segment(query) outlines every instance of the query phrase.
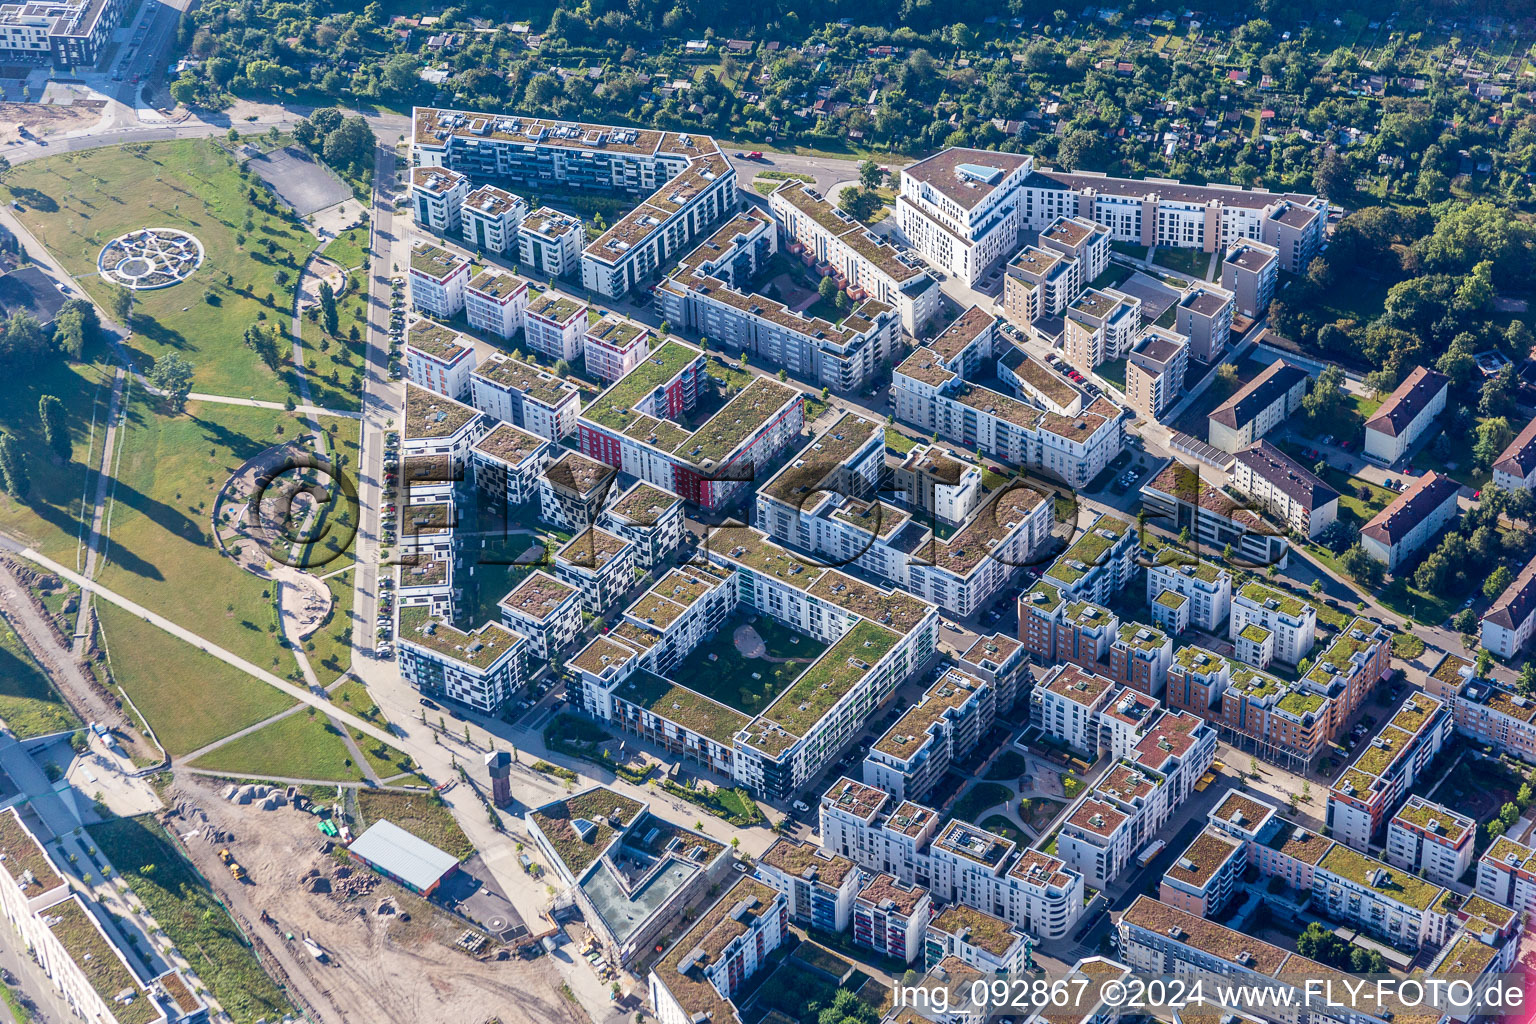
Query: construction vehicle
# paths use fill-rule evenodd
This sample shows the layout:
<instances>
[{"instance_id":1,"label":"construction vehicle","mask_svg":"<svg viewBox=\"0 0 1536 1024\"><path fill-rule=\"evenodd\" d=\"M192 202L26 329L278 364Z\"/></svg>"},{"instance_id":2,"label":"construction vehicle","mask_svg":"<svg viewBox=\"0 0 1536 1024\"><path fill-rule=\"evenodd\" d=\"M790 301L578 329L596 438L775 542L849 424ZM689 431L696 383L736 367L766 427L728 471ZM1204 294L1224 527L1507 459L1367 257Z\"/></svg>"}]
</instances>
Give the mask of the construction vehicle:
<instances>
[{"instance_id":1,"label":"construction vehicle","mask_svg":"<svg viewBox=\"0 0 1536 1024\"><path fill-rule=\"evenodd\" d=\"M227 848L224 848L219 851L219 858L228 868L233 878L238 882L244 882L247 876L244 868L235 860L233 856Z\"/></svg>"}]
</instances>

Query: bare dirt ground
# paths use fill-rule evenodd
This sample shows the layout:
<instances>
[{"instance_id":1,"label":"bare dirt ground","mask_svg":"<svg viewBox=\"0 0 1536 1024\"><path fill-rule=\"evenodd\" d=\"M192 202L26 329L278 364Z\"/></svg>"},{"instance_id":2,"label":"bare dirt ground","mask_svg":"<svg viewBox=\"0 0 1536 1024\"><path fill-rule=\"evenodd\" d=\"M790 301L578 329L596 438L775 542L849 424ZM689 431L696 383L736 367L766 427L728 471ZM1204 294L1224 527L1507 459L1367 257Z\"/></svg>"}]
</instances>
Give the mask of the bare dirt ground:
<instances>
[{"instance_id":1,"label":"bare dirt ground","mask_svg":"<svg viewBox=\"0 0 1536 1024\"><path fill-rule=\"evenodd\" d=\"M19 130L22 125L35 136L47 136L91 126L101 119L103 102L78 102L68 105L25 103L0 103L0 145L21 139Z\"/></svg>"},{"instance_id":2,"label":"bare dirt ground","mask_svg":"<svg viewBox=\"0 0 1536 1024\"><path fill-rule=\"evenodd\" d=\"M466 926L421 899L363 869L341 864L335 854L319 852L324 839L310 814L288 808L265 811L222 801L218 783L179 771L166 803L181 813L167 824L179 834L202 830L185 842L195 862L265 952L264 963L277 966L294 990L326 1024L480 1024L494 1017L504 1024L587 1024L586 1016L560 993L558 972L537 961L497 958L501 951L493 942L476 958L453 946ZM225 844L250 874L247 884L233 883L217 854ZM317 963L301 944L306 933L329 954L329 964ZM380 904L387 900L401 913L379 915ZM263 910L276 925L262 923Z\"/></svg>"}]
</instances>

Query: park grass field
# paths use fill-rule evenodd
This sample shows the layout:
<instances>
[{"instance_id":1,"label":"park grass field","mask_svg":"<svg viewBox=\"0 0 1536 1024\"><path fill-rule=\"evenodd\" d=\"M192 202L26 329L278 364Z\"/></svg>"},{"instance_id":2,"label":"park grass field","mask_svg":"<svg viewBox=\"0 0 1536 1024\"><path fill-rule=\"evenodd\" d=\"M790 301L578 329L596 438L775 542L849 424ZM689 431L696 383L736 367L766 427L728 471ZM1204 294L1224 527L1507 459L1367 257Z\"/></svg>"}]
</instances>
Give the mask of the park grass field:
<instances>
[{"instance_id":1,"label":"park grass field","mask_svg":"<svg viewBox=\"0 0 1536 1024\"><path fill-rule=\"evenodd\" d=\"M147 369L155 359L174 350L195 365L194 391L280 401L295 390L293 370L270 371L243 342L244 330L264 314L269 324L288 325L298 271L317 242L308 230L288 219L256 178L245 179L233 157L215 140L205 139L103 148L33 161L8 172L2 194L23 205L16 215L105 309L111 310L112 287L95 272L100 247L122 233L146 227L178 228L195 234L204 247L205 261L189 280L171 287L137 293L129 349L139 370ZM288 275L282 284L275 277L280 269Z\"/></svg>"},{"instance_id":2,"label":"park grass field","mask_svg":"<svg viewBox=\"0 0 1536 1024\"><path fill-rule=\"evenodd\" d=\"M365 261L365 250L368 244L370 231L367 223L346 230L326 244L321 250L322 254L345 269L352 270L363 268Z\"/></svg>"},{"instance_id":3,"label":"park grass field","mask_svg":"<svg viewBox=\"0 0 1536 1024\"><path fill-rule=\"evenodd\" d=\"M112 675L144 716L163 747L174 756L183 755L279 713L293 705L293 698L102 599L95 606L110 658Z\"/></svg>"},{"instance_id":4,"label":"park grass field","mask_svg":"<svg viewBox=\"0 0 1536 1024\"><path fill-rule=\"evenodd\" d=\"M361 782L364 777L362 769L355 763L340 726L327 717L310 708L298 711L210 751L191 763L191 767L238 776L275 776L300 778L320 781Z\"/></svg>"},{"instance_id":5,"label":"park grass field","mask_svg":"<svg viewBox=\"0 0 1536 1024\"><path fill-rule=\"evenodd\" d=\"M0 720L22 740L80 727L81 723L54 688L42 668L34 659L20 638L4 620L0 618Z\"/></svg>"},{"instance_id":6,"label":"park grass field","mask_svg":"<svg viewBox=\"0 0 1536 1024\"><path fill-rule=\"evenodd\" d=\"M365 364L367 329L367 282L361 271L349 274L348 285L337 301L338 329L336 335L327 335L320 323L305 316L301 318L301 334L312 399L321 408L358 411L361 401L361 373Z\"/></svg>"},{"instance_id":7,"label":"park grass field","mask_svg":"<svg viewBox=\"0 0 1536 1024\"><path fill-rule=\"evenodd\" d=\"M107 367L90 363L70 364L57 360L23 373L11 374L0 387L0 429L15 435L26 455L32 490L24 502L0 493L0 530L23 538L39 552L71 568L80 568L77 555L81 533L82 507L94 494L94 473L90 472L92 419L96 417L95 450L99 452L105 430L104 423L110 402L112 373ZM70 462L58 464L45 445L38 412L40 397L52 394L64 402L74 448Z\"/></svg>"},{"instance_id":8,"label":"park grass field","mask_svg":"<svg viewBox=\"0 0 1536 1024\"><path fill-rule=\"evenodd\" d=\"M328 686L347 672L351 664L352 611L354 592L354 573L349 570L324 581L333 598L332 610L329 617L305 643L308 659L321 685Z\"/></svg>"},{"instance_id":9,"label":"park grass field","mask_svg":"<svg viewBox=\"0 0 1536 1024\"><path fill-rule=\"evenodd\" d=\"M217 548L210 521L217 493L235 468L270 445L305 432L303 419L287 412L210 403L190 403L185 413L172 417L160 412L157 401L141 392L129 404L127 426L120 435L121 455L109 516L109 538L97 582L264 668L284 677L297 670L295 661L268 632L276 623L269 583L243 571Z\"/></svg>"}]
</instances>

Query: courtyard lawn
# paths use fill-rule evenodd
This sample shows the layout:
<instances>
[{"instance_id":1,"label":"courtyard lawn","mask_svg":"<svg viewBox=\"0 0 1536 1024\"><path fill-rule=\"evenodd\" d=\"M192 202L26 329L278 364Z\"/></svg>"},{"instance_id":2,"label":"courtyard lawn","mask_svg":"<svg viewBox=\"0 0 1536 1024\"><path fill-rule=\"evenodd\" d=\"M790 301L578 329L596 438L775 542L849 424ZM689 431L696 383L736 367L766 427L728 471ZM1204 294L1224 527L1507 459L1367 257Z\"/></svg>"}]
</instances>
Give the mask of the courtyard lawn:
<instances>
[{"instance_id":1,"label":"courtyard lawn","mask_svg":"<svg viewBox=\"0 0 1536 1024\"><path fill-rule=\"evenodd\" d=\"M106 601L98 600L95 605L110 660L111 674L146 719L162 746L175 757L189 753L232 733L262 721L294 705L291 697Z\"/></svg>"},{"instance_id":2,"label":"courtyard lawn","mask_svg":"<svg viewBox=\"0 0 1536 1024\"><path fill-rule=\"evenodd\" d=\"M977 824L988 831L1001 836L1022 846L1028 846L1030 839L1011 819L999 814L994 814Z\"/></svg>"},{"instance_id":3,"label":"courtyard lawn","mask_svg":"<svg viewBox=\"0 0 1536 1024\"><path fill-rule=\"evenodd\" d=\"M748 658L737 649L734 639L736 629L748 623L745 617L731 616L712 639L697 646L672 674L672 678L708 697L750 716L758 714L795 681L827 647L810 637L801 635L766 616L759 616L751 626L764 640L765 658ZM769 659L786 659L780 663Z\"/></svg>"},{"instance_id":4,"label":"courtyard lawn","mask_svg":"<svg viewBox=\"0 0 1536 1024\"><path fill-rule=\"evenodd\" d=\"M1504 804L1514 801L1524 779L1503 762L1467 754L1462 758L1444 778L1429 799L1467 815L1481 824L1497 817Z\"/></svg>"},{"instance_id":5,"label":"courtyard lawn","mask_svg":"<svg viewBox=\"0 0 1536 1024\"><path fill-rule=\"evenodd\" d=\"M0 720L21 740L77 728L82 724L54 689L46 674L19 637L4 619L0 619Z\"/></svg>"},{"instance_id":6,"label":"courtyard lawn","mask_svg":"<svg viewBox=\"0 0 1536 1024\"><path fill-rule=\"evenodd\" d=\"M1065 806L1064 802L1043 798L1029 798L1019 810L1021 815L1028 825L1038 833L1044 829Z\"/></svg>"},{"instance_id":7,"label":"courtyard lawn","mask_svg":"<svg viewBox=\"0 0 1536 1024\"><path fill-rule=\"evenodd\" d=\"M1364 424L1381 405L1380 401L1350 392L1346 394L1346 400L1335 414L1314 421L1303 415L1297 417L1298 430L1310 439L1331 435L1336 443L1363 438Z\"/></svg>"},{"instance_id":8,"label":"courtyard lawn","mask_svg":"<svg viewBox=\"0 0 1536 1024\"><path fill-rule=\"evenodd\" d=\"M452 813L437 794L416 794L364 789L357 792L357 806L361 820L358 824L359 833L376 821L386 819L404 830L462 860L475 853L475 847L454 819Z\"/></svg>"},{"instance_id":9,"label":"courtyard lawn","mask_svg":"<svg viewBox=\"0 0 1536 1024\"><path fill-rule=\"evenodd\" d=\"M340 727L330 719L311 708L298 711L210 751L191 763L191 767L240 777L253 775L300 778L321 781L360 782L364 777L362 769L355 762Z\"/></svg>"},{"instance_id":10,"label":"courtyard lawn","mask_svg":"<svg viewBox=\"0 0 1536 1024\"><path fill-rule=\"evenodd\" d=\"M352 650L352 612L354 592L354 572L349 570L323 581L332 595L333 603L329 617L305 643L308 659L321 685L327 686L343 675L351 666Z\"/></svg>"},{"instance_id":11,"label":"courtyard lawn","mask_svg":"<svg viewBox=\"0 0 1536 1024\"><path fill-rule=\"evenodd\" d=\"M1024 773L1028 766L1027 760L1022 754L1009 750L998 756L989 767L984 776L988 780L1003 780L1016 779Z\"/></svg>"},{"instance_id":12,"label":"courtyard lawn","mask_svg":"<svg viewBox=\"0 0 1536 1024\"><path fill-rule=\"evenodd\" d=\"M335 335L328 335L317 318L311 319L306 312L300 319L305 366L314 403L322 408L354 411L360 408L362 379L367 337L367 281L361 273L351 273L347 286L337 300L338 325Z\"/></svg>"},{"instance_id":13,"label":"courtyard lawn","mask_svg":"<svg viewBox=\"0 0 1536 1024\"><path fill-rule=\"evenodd\" d=\"M23 372L7 374L0 384L0 429L15 436L26 454L31 487L27 500L20 502L0 492L0 529L20 537L41 553L75 570L81 567L79 548L82 502L95 477L90 471L92 443L99 453L111 395L112 371L98 364L68 364L60 359ZM41 396L54 395L64 403L74 447L71 462L58 465L44 442L38 411ZM94 442L90 441L93 415L97 421Z\"/></svg>"},{"instance_id":14,"label":"courtyard lawn","mask_svg":"<svg viewBox=\"0 0 1536 1024\"><path fill-rule=\"evenodd\" d=\"M994 782L980 782L973 785L956 803L952 811L953 817L970 822L975 822L978 815L991 808L1013 799L1015 794L1009 787Z\"/></svg>"},{"instance_id":15,"label":"courtyard lawn","mask_svg":"<svg viewBox=\"0 0 1536 1024\"><path fill-rule=\"evenodd\" d=\"M1103 380L1113 385L1123 393L1126 387L1125 376L1127 359L1120 359L1102 363L1093 369L1094 374Z\"/></svg>"},{"instance_id":16,"label":"courtyard lawn","mask_svg":"<svg viewBox=\"0 0 1536 1024\"><path fill-rule=\"evenodd\" d=\"M243 571L217 548L210 523L217 492L237 467L272 444L298 436L306 430L302 417L279 411L209 403L190 403L186 413L172 417L160 413L157 402L139 390L127 409L127 427L118 435L121 455L109 518L109 540L97 579L103 586L143 605L280 677L296 671L294 659L267 630L275 624L270 583Z\"/></svg>"},{"instance_id":17,"label":"courtyard lawn","mask_svg":"<svg viewBox=\"0 0 1536 1024\"><path fill-rule=\"evenodd\" d=\"M884 439L886 447L897 454L904 456L918 446L919 442L903 434L898 430L892 427L886 427L884 431Z\"/></svg>"},{"instance_id":18,"label":"courtyard lawn","mask_svg":"<svg viewBox=\"0 0 1536 1024\"><path fill-rule=\"evenodd\" d=\"M1153 262L1161 267L1197 280L1207 280L1212 254L1193 248L1188 248L1160 246L1155 251Z\"/></svg>"},{"instance_id":19,"label":"courtyard lawn","mask_svg":"<svg viewBox=\"0 0 1536 1024\"><path fill-rule=\"evenodd\" d=\"M148 227L183 229L198 237L206 259L187 281L166 288L141 291L135 297L132 337L126 343L140 371L168 352L177 352L196 367L193 391L281 401L293 391L293 370L271 371L244 342L244 331L262 315L287 330L298 271L316 243L309 231L291 221L257 178L244 178L232 156L213 139L109 147L51 157L11 169L5 180L4 197L22 204L15 214L105 309L111 310L112 286L95 272L101 247L120 234Z\"/></svg>"}]
</instances>

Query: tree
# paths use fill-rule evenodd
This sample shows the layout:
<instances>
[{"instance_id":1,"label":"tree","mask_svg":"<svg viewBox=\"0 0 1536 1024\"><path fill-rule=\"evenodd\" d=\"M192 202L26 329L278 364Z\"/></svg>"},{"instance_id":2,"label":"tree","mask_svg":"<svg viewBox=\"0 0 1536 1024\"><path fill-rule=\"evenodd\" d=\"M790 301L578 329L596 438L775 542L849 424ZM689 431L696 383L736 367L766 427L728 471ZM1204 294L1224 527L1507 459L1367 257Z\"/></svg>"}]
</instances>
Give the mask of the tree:
<instances>
[{"instance_id":1,"label":"tree","mask_svg":"<svg viewBox=\"0 0 1536 1024\"><path fill-rule=\"evenodd\" d=\"M56 315L53 327L53 340L57 348L71 360L80 361L83 357L87 334L84 317L79 310L65 307Z\"/></svg>"},{"instance_id":2,"label":"tree","mask_svg":"<svg viewBox=\"0 0 1536 1024\"><path fill-rule=\"evenodd\" d=\"M322 148L322 158L331 166L357 173L362 171L371 163L376 141L373 131L361 116L347 117L337 128L326 136Z\"/></svg>"},{"instance_id":3,"label":"tree","mask_svg":"<svg viewBox=\"0 0 1536 1024\"><path fill-rule=\"evenodd\" d=\"M1514 433L1507 419L1502 416L1493 416L1482 421L1476 427L1473 448L1473 457L1478 466L1485 469L1492 466L1513 439Z\"/></svg>"},{"instance_id":4,"label":"tree","mask_svg":"<svg viewBox=\"0 0 1536 1024\"><path fill-rule=\"evenodd\" d=\"M1297 936L1297 951L1303 956L1329 966L1348 968L1351 964L1351 943L1339 936L1319 922L1313 921Z\"/></svg>"},{"instance_id":5,"label":"tree","mask_svg":"<svg viewBox=\"0 0 1536 1024\"><path fill-rule=\"evenodd\" d=\"M1367 553L1361 544L1357 543L1339 557L1340 566L1352 579L1370 588L1380 585L1385 573L1385 565Z\"/></svg>"},{"instance_id":6,"label":"tree","mask_svg":"<svg viewBox=\"0 0 1536 1024\"><path fill-rule=\"evenodd\" d=\"M1479 651L1475 666L1475 670L1477 678L1487 679L1494 660L1491 653L1485 649Z\"/></svg>"},{"instance_id":7,"label":"tree","mask_svg":"<svg viewBox=\"0 0 1536 1024\"><path fill-rule=\"evenodd\" d=\"M319 301L322 319L322 325L327 334L334 336L337 332L338 326L338 313L334 290L328 282L322 281L319 286Z\"/></svg>"},{"instance_id":8,"label":"tree","mask_svg":"<svg viewBox=\"0 0 1536 1024\"><path fill-rule=\"evenodd\" d=\"M131 290L119 284L110 285L110 307L114 317L126 326L130 326L134 296Z\"/></svg>"},{"instance_id":9,"label":"tree","mask_svg":"<svg viewBox=\"0 0 1536 1024\"><path fill-rule=\"evenodd\" d=\"M1522 694L1530 695L1536 692L1536 662L1528 661L1522 667L1517 678L1517 687Z\"/></svg>"},{"instance_id":10,"label":"tree","mask_svg":"<svg viewBox=\"0 0 1536 1024\"><path fill-rule=\"evenodd\" d=\"M164 393L166 403L173 413L179 413L184 409L193 381L193 365L175 353L170 353L159 358L148 376L149 383Z\"/></svg>"},{"instance_id":11,"label":"tree","mask_svg":"<svg viewBox=\"0 0 1536 1024\"><path fill-rule=\"evenodd\" d=\"M30 492L30 479L23 451L19 442L12 433L0 431L0 478L7 493L18 500L24 500Z\"/></svg>"},{"instance_id":12,"label":"tree","mask_svg":"<svg viewBox=\"0 0 1536 1024\"><path fill-rule=\"evenodd\" d=\"M1319 426L1330 421L1341 412L1348 399L1343 386L1345 378L1342 368L1331 365L1323 369L1301 402L1302 410L1312 425Z\"/></svg>"},{"instance_id":13,"label":"tree","mask_svg":"<svg viewBox=\"0 0 1536 1024\"><path fill-rule=\"evenodd\" d=\"M60 399L53 395L46 394L40 397L39 408L39 415L46 443L62 461L69 462L72 452L72 442L69 431L65 407Z\"/></svg>"},{"instance_id":14,"label":"tree","mask_svg":"<svg viewBox=\"0 0 1536 1024\"><path fill-rule=\"evenodd\" d=\"M839 290L835 280L830 275L820 279L818 286L818 291L820 298L828 302L833 302Z\"/></svg>"},{"instance_id":15,"label":"tree","mask_svg":"<svg viewBox=\"0 0 1536 1024\"><path fill-rule=\"evenodd\" d=\"M1482 589L1484 596L1491 601L1508 588L1513 579L1513 572L1506 566L1499 564L1484 582Z\"/></svg>"},{"instance_id":16,"label":"tree","mask_svg":"<svg viewBox=\"0 0 1536 1024\"><path fill-rule=\"evenodd\" d=\"M1312 178L1313 188L1325 197L1337 201L1352 192L1352 177L1345 161L1335 149L1330 148L1319 163Z\"/></svg>"},{"instance_id":17,"label":"tree","mask_svg":"<svg viewBox=\"0 0 1536 1024\"><path fill-rule=\"evenodd\" d=\"M1463 634L1475 633L1478 628L1478 617L1475 611L1469 608L1460 611L1453 618L1452 624L1454 629Z\"/></svg>"},{"instance_id":18,"label":"tree","mask_svg":"<svg viewBox=\"0 0 1536 1024\"><path fill-rule=\"evenodd\" d=\"M875 190L884 182L885 174L877 164L869 159L861 163L859 167L859 176L860 184L866 189Z\"/></svg>"},{"instance_id":19,"label":"tree","mask_svg":"<svg viewBox=\"0 0 1536 1024\"><path fill-rule=\"evenodd\" d=\"M266 366L275 372L280 364L281 359L275 339L260 323L254 323L246 329L244 336L245 344L254 351Z\"/></svg>"}]
</instances>

